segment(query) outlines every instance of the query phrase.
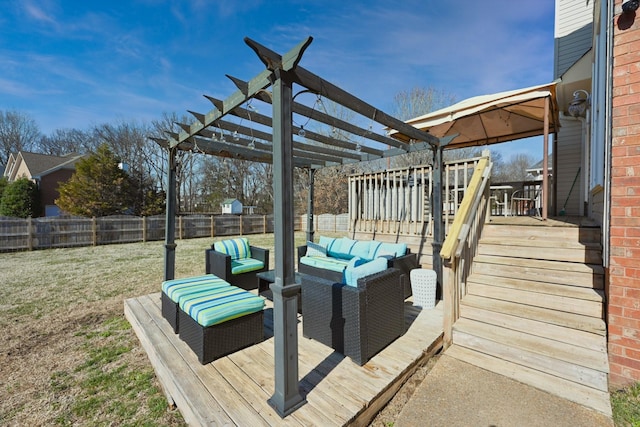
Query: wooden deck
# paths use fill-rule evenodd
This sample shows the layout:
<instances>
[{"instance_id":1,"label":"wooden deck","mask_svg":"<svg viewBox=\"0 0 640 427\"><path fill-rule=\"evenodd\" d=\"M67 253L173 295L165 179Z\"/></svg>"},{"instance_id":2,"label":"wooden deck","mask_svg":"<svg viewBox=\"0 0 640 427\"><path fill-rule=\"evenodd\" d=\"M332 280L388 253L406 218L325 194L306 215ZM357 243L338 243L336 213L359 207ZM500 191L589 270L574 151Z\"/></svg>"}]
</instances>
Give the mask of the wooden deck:
<instances>
[{"instance_id":1,"label":"wooden deck","mask_svg":"<svg viewBox=\"0 0 640 427\"><path fill-rule=\"evenodd\" d=\"M345 425L367 425L392 397L413 372L442 347L443 327L443 305L440 301L435 309L421 311L413 307L409 299L405 304L407 332L401 337L361 367L330 348L302 336L302 317L299 315L299 371L301 392L307 403L283 420L267 402L274 391L274 353L272 319L273 310L269 302L265 312L265 341L203 366L198 362L194 353L173 332L166 320L161 317L159 293L126 300L124 306L125 314L146 351L170 403L175 403L189 425L237 425L241 426L300 425L340 426Z\"/></svg>"}]
</instances>

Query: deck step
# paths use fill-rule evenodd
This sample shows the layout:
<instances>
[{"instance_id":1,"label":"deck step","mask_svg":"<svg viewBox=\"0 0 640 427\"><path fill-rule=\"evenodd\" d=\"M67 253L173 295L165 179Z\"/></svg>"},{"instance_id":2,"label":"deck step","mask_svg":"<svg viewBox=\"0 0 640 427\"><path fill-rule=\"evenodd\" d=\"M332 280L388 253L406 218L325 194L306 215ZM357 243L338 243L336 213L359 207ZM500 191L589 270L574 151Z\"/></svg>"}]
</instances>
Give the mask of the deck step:
<instances>
[{"instance_id":1,"label":"deck step","mask_svg":"<svg viewBox=\"0 0 640 427\"><path fill-rule=\"evenodd\" d=\"M516 274L512 275L510 269L502 270L488 270L489 274L483 273L477 273L478 269L474 268L475 272L466 280L470 284L479 284L506 288L545 294L561 296L591 301L604 302L604 292L600 288L600 283L592 283L590 287L586 280L580 283L559 277L537 275L532 278L527 275ZM569 283L561 283L565 281Z\"/></svg>"},{"instance_id":2,"label":"deck step","mask_svg":"<svg viewBox=\"0 0 640 427\"><path fill-rule=\"evenodd\" d=\"M584 331L604 336L606 332L606 326L603 320L594 317L571 313L563 312L546 308L525 305L513 302L500 300L474 295L467 295L461 302L462 307L468 306L485 309L489 311L521 317L527 319L536 320L581 331Z\"/></svg>"},{"instance_id":3,"label":"deck step","mask_svg":"<svg viewBox=\"0 0 640 427\"><path fill-rule=\"evenodd\" d=\"M599 390L589 387L515 363L457 345L453 345L447 349L445 354L467 363L513 379L574 402L594 409L610 417L612 412L608 392Z\"/></svg>"},{"instance_id":4,"label":"deck step","mask_svg":"<svg viewBox=\"0 0 640 427\"><path fill-rule=\"evenodd\" d=\"M510 278L516 278L527 280L576 286L598 289L604 289L604 278L602 266L582 263L527 259L503 256L479 255L474 259L473 273Z\"/></svg>"},{"instance_id":5,"label":"deck step","mask_svg":"<svg viewBox=\"0 0 640 427\"><path fill-rule=\"evenodd\" d=\"M606 378L608 371L608 360L605 353L542 336L507 328L501 328L482 322L465 318L456 322L454 329L454 341L458 345L475 348L487 353L502 351L505 358L519 359L525 364L543 362L536 368L545 371L556 371L562 373L567 370L566 376L573 373L570 366L579 367L581 371L592 370L603 374L604 381L591 386L596 388L601 386L603 391L607 389ZM495 350L498 346L502 350ZM555 366L556 361L560 366ZM511 361L518 363L516 359ZM580 381L577 377L574 381Z\"/></svg>"},{"instance_id":6,"label":"deck step","mask_svg":"<svg viewBox=\"0 0 640 427\"><path fill-rule=\"evenodd\" d=\"M603 311L602 298L593 300L599 296L596 291L583 288L575 288L578 290L584 289L592 292L592 298L587 299L580 295L577 299L577 292L571 292L570 287L555 286L535 283L528 283L525 288L519 289L514 286L503 286L489 285L475 281L472 283L470 278L468 289L469 294L503 301L507 301L517 303L528 306L538 307L587 316L594 317L601 319L603 315ZM543 293L535 289L544 287L548 292ZM551 293L550 287L558 288L555 293ZM509 285L516 285L517 283L510 281ZM563 290L566 295L559 295Z\"/></svg>"},{"instance_id":7,"label":"deck step","mask_svg":"<svg viewBox=\"0 0 640 427\"><path fill-rule=\"evenodd\" d=\"M485 224L483 231L483 237L491 237L510 238L517 236L522 239L537 238L542 238L549 241L564 241L569 240L577 242L594 243L599 243L601 240L601 231L599 227L595 226L585 227L587 226L565 226L549 227L548 223L541 226L528 226L516 225L494 224Z\"/></svg>"},{"instance_id":8,"label":"deck step","mask_svg":"<svg viewBox=\"0 0 640 427\"><path fill-rule=\"evenodd\" d=\"M498 327L504 328L527 333L536 336L544 337L576 346L583 347L595 351L606 352L607 346L606 340L603 335L587 331L575 329L565 326L549 323L544 320L536 320L505 313L501 313L463 304L461 307L461 318L469 319Z\"/></svg>"},{"instance_id":9,"label":"deck step","mask_svg":"<svg viewBox=\"0 0 640 427\"><path fill-rule=\"evenodd\" d=\"M516 239L486 238L482 237L478 247L478 253L482 255L502 256L542 260L560 261L593 264L602 264L601 248L595 244L590 246L576 245L572 246L568 245L563 245L553 246L555 242L545 241L523 241Z\"/></svg>"},{"instance_id":10,"label":"deck step","mask_svg":"<svg viewBox=\"0 0 640 427\"><path fill-rule=\"evenodd\" d=\"M474 259L474 263L484 263L488 264L527 267L538 269L553 270L565 272L570 272L587 274L604 275L604 270L603 265L595 264L576 263L553 260L526 259L504 256L495 256L478 254Z\"/></svg>"}]
</instances>

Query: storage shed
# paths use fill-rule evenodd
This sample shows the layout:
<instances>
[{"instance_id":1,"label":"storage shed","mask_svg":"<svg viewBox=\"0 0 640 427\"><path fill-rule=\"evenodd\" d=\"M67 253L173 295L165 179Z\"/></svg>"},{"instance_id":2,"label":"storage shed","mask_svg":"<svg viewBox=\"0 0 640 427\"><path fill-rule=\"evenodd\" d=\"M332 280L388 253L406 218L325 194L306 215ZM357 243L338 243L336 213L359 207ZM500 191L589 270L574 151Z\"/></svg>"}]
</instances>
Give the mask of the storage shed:
<instances>
[{"instance_id":1,"label":"storage shed","mask_svg":"<svg viewBox=\"0 0 640 427\"><path fill-rule=\"evenodd\" d=\"M222 214L242 214L243 208L243 204L237 199L225 199L222 203Z\"/></svg>"}]
</instances>

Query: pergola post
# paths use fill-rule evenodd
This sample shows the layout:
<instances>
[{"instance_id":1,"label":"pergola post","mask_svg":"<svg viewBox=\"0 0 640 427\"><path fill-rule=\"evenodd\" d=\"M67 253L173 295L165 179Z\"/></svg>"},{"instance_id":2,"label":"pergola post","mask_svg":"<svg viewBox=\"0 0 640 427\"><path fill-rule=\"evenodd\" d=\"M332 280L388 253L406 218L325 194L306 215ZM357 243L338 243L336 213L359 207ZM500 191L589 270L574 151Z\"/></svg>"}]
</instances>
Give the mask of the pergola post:
<instances>
[{"instance_id":1,"label":"pergola post","mask_svg":"<svg viewBox=\"0 0 640 427\"><path fill-rule=\"evenodd\" d=\"M314 179L315 171L313 168L309 168L309 181L308 206L307 213L308 211L307 224L307 231L306 235L307 241L313 242L314 234L314 209L313 205L314 197Z\"/></svg>"},{"instance_id":2,"label":"pergola post","mask_svg":"<svg viewBox=\"0 0 640 427\"><path fill-rule=\"evenodd\" d=\"M167 182L166 201L165 234L165 249L164 272L164 280L171 280L175 278L175 253L176 249L175 238L176 197L176 157L177 147L173 147L168 150L168 163Z\"/></svg>"},{"instance_id":3,"label":"pergola post","mask_svg":"<svg viewBox=\"0 0 640 427\"><path fill-rule=\"evenodd\" d=\"M293 170L292 103L292 78L284 71L277 68L274 72L275 80L272 85L273 101L273 164L275 252L275 282L270 285L273 294L274 338L274 346L275 358L274 362L275 390L269 401L281 417L287 416L305 402L299 391L298 376L297 298L301 285L295 283L294 256L294 231Z\"/></svg>"},{"instance_id":4,"label":"pergola post","mask_svg":"<svg viewBox=\"0 0 640 427\"><path fill-rule=\"evenodd\" d=\"M445 144L441 141L440 145L434 147L433 172L433 185L431 201L431 210L433 214L434 227L433 231L432 256L432 267L437 275L437 285L439 290L442 291L443 282L442 259L440 253L444 240L445 234L443 218L443 199L442 195L443 189L443 152Z\"/></svg>"}]
</instances>

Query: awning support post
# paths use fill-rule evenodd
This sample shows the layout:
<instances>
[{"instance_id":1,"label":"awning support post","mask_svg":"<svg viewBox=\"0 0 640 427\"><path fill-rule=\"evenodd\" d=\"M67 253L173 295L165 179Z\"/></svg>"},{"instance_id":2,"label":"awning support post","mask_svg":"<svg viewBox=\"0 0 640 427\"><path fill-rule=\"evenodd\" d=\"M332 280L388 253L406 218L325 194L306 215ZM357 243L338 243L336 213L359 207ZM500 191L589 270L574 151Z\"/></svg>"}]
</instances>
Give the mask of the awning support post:
<instances>
[{"instance_id":1,"label":"awning support post","mask_svg":"<svg viewBox=\"0 0 640 427\"><path fill-rule=\"evenodd\" d=\"M549 186L548 177L548 160L549 142L548 144L549 136L549 119L550 101L550 97L546 97L544 104L544 124L543 147L544 152L543 161L543 168L542 211L542 219L545 220L548 218L548 204L550 199L548 191Z\"/></svg>"},{"instance_id":2,"label":"awning support post","mask_svg":"<svg viewBox=\"0 0 640 427\"><path fill-rule=\"evenodd\" d=\"M445 234L444 230L443 201L442 193L443 191L443 152L445 144L442 140L439 145L434 147L433 172L433 185L431 201L431 212L433 212L434 229L432 248L433 248L432 263L432 267L437 275L437 287L439 295L442 295L443 278L442 263L442 259L440 253L444 240Z\"/></svg>"}]
</instances>

